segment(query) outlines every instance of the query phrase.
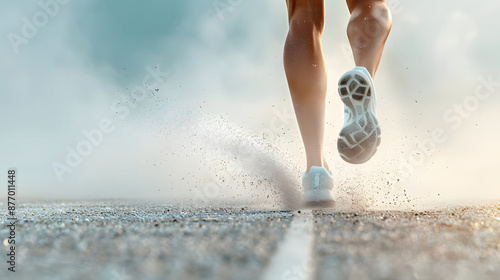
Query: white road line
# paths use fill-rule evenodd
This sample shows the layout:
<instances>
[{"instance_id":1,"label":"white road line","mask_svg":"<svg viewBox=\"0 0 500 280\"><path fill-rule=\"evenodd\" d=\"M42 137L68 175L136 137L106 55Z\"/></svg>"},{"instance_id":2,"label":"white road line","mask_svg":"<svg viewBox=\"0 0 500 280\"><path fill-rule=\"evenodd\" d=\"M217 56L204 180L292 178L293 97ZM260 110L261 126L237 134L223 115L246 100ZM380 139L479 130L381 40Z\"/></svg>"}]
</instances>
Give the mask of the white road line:
<instances>
[{"instance_id":1,"label":"white road line","mask_svg":"<svg viewBox=\"0 0 500 280\"><path fill-rule=\"evenodd\" d=\"M300 214L296 214L284 239L278 249L275 255L271 260L262 277L263 280L312 280L315 269L314 261L312 257L313 249L313 214L309 211L308 213Z\"/></svg>"}]
</instances>

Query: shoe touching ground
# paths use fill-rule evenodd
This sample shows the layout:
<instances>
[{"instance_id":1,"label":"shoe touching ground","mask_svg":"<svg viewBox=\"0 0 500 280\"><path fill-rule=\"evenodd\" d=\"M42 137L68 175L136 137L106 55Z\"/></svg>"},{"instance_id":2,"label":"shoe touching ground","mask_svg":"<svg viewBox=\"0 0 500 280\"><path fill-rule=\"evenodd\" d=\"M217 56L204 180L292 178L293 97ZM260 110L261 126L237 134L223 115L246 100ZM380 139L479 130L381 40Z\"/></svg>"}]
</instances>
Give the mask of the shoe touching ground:
<instances>
[{"instance_id":1,"label":"shoe touching ground","mask_svg":"<svg viewBox=\"0 0 500 280\"><path fill-rule=\"evenodd\" d=\"M334 202L331 192L333 188L334 182L333 178L332 173L327 171L324 167L312 166L308 173L302 173L302 184L304 191L304 201L306 206L315 206L320 207L331 206Z\"/></svg>"},{"instance_id":2,"label":"shoe touching ground","mask_svg":"<svg viewBox=\"0 0 500 280\"><path fill-rule=\"evenodd\" d=\"M369 72L363 67L357 67L345 73L340 79L338 85L338 91L344 105L344 124L340 132L337 144L340 155L345 161L354 164L360 164L369 160L375 153L381 141L380 135L381 131L376 118L376 101L374 85Z\"/></svg>"}]
</instances>

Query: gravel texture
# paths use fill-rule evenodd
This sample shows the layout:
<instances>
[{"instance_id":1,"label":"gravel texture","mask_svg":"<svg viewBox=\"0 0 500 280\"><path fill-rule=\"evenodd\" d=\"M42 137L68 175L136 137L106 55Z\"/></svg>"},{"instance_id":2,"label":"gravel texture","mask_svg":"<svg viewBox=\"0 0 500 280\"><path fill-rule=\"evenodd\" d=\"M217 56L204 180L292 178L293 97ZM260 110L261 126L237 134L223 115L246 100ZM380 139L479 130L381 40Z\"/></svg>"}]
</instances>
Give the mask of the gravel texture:
<instances>
[{"instance_id":1,"label":"gravel texture","mask_svg":"<svg viewBox=\"0 0 500 280\"><path fill-rule=\"evenodd\" d=\"M414 212L383 212L343 213L323 211L316 212L314 229L316 254L314 259L319 263L316 273L317 279L500 279L500 204L486 207L465 207L436 211Z\"/></svg>"},{"instance_id":2,"label":"gravel texture","mask_svg":"<svg viewBox=\"0 0 500 280\"><path fill-rule=\"evenodd\" d=\"M146 203L114 202L52 203L24 204L18 215L17 238L16 242L19 247L17 273L7 272L7 265L2 265L1 279L44 279L98 279L115 280L150 279L257 279L270 258L291 220L291 214L287 212L272 212L235 209L185 209L166 205ZM3 225L0 231L2 241L8 233Z\"/></svg>"},{"instance_id":3,"label":"gravel texture","mask_svg":"<svg viewBox=\"0 0 500 280\"><path fill-rule=\"evenodd\" d=\"M88 202L43 202L24 204L19 208L16 232L17 258L16 273L8 272L6 261L7 246L2 245L1 254L0 279L95 279L118 280L159 279L258 279L284 238L295 216L305 214L298 211L269 211L230 207L193 209L148 202L112 201L92 201ZM284 278L291 280L302 279L300 271L314 271L315 279L500 279L500 203L482 207L465 207L424 212L380 211L340 212L332 210L314 210L312 224L314 237L313 260ZM8 234L6 216L4 211L0 216L0 237L3 244Z\"/></svg>"}]
</instances>

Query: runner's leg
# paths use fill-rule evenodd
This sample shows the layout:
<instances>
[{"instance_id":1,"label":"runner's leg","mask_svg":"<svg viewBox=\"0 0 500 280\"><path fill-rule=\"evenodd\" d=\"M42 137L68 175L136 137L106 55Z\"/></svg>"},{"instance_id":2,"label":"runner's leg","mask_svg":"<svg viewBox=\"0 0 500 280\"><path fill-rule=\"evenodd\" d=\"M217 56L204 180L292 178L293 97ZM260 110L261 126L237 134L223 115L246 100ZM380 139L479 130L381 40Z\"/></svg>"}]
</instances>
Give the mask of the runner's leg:
<instances>
[{"instance_id":1,"label":"runner's leg","mask_svg":"<svg viewBox=\"0 0 500 280\"><path fill-rule=\"evenodd\" d=\"M378 67L386 40L388 36L392 25L391 14L384 0L347 0L347 5L351 14L347 29L347 33L351 46L356 66L361 66L366 68L373 78Z\"/></svg>"},{"instance_id":2,"label":"runner's leg","mask_svg":"<svg viewBox=\"0 0 500 280\"><path fill-rule=\"evenodd\" d=\"M313 166L325 167L329 171L324 155L323 144L325 121L325 105L327 82L326 71L321 44L321 38L324 22L324 0L287 0L289 23L289 30L284 49L284 66L295 112L305 148L307 161L306 173Z\"/></svg>"}]
</instances>

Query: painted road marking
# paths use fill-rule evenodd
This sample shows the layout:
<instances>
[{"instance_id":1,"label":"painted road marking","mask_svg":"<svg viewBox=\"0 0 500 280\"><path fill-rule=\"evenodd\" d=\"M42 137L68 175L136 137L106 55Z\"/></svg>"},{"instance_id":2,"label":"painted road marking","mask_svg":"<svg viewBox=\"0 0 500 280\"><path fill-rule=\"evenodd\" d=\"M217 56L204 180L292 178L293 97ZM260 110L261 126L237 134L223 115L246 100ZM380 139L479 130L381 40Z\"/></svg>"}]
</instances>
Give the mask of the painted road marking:
<instances>
[{"instance_id":1,"label":"painted road marking","mask_svg":"<svg viewBox=\"0 0 500 280\"><path fill-rule=\"evenodd\" d=\"M312 257L314 241L313 234L313 215L311 211L301 214L296 214L292 221L285 237L274 256L271 260L262 277L263 280L308 280L313 279L315 268L314 261Z\"/></svg>"}]
</instances>

